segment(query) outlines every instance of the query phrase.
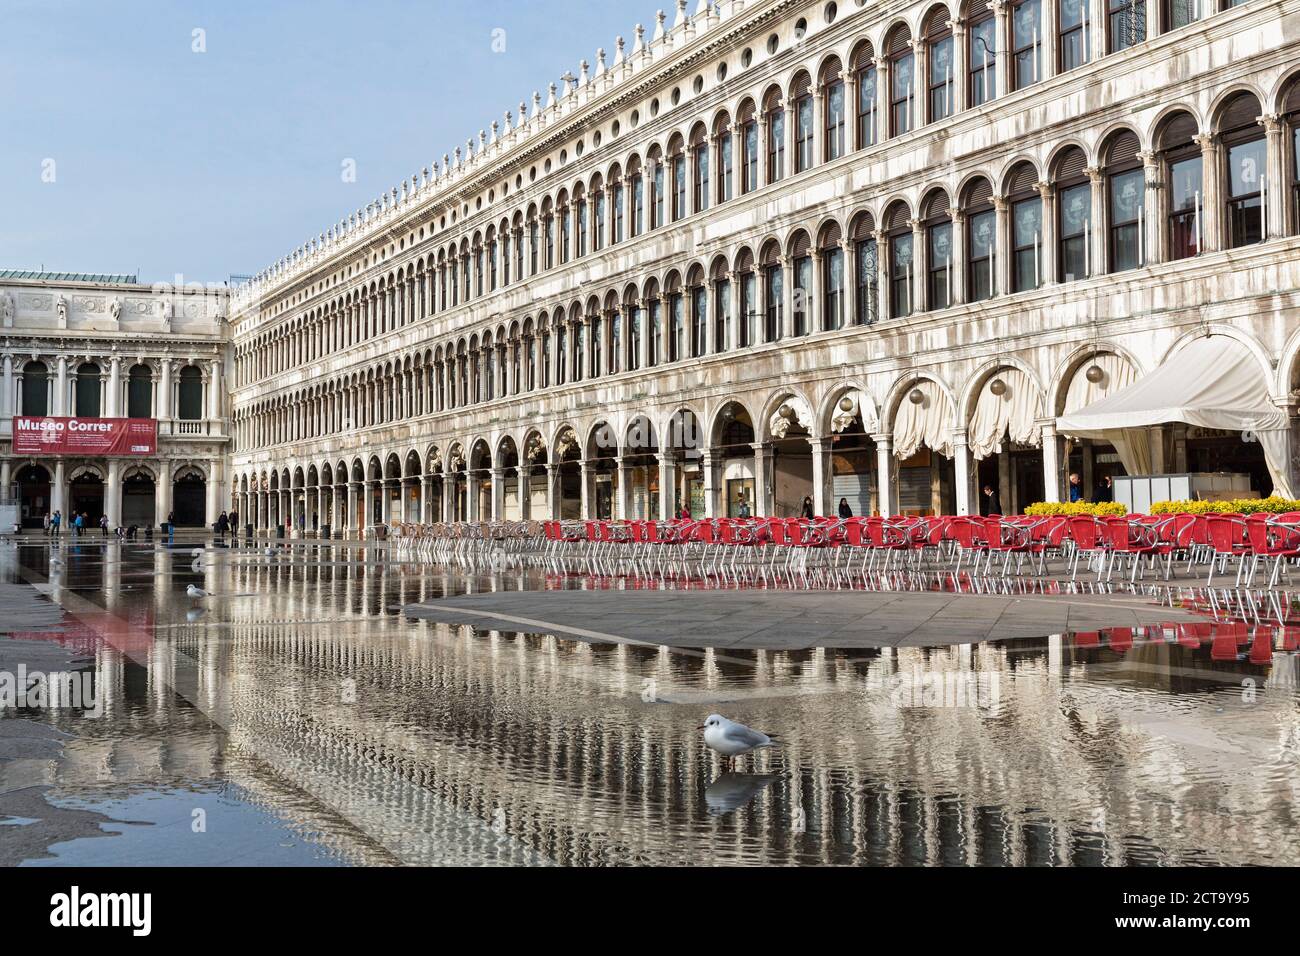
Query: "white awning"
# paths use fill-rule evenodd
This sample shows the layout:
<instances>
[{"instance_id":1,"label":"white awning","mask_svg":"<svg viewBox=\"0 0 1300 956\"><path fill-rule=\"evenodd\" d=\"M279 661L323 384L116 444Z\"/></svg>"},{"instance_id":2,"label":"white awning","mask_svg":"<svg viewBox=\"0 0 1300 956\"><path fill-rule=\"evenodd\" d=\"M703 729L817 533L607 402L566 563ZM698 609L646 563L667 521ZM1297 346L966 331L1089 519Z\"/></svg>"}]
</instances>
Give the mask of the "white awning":
<instances>
[{"instance_id":1,"label":"white awning","mask_svg":"<svg viewBox=\"0 0 1300 956\"><path fill-rule=\"evenodd\" d=\"M1162 366L1102 399L1057 419L1057 429L1060 434L1103 440L1114 444L1129 474L1151 474L1151 459L1145 428L1177 421L1202 427L1245 432L1243 439L1260 441L1277 495L1292 496L1288 464L1289 429L1287 415L1271 402L1261 365L1245 346L1231 338L1219 335L1198 339L1169 358Z\"/></svg>"},{"instance_id":2,"label":"white awning","mask_svg":"<svg viewBox=\"0 0 1300 956\"><path fill-rule=\"evenodd\" d=\"M975 460L982 460L1000 450L1004 437L1008 437L1012 443L1037 446L1041 444L1041 430L1036 422L1039 404L1035 387L1025 372L1018 368L1011 367L998 370L996 378L1001 380L1005 387L1001 395L992 394L991 383L985 383L981 390L968 427L968 446Z\"/></svg>"},{"instance_id":3,"label":"white awning","mask_svg":"<svg viewBox=\"0 0 1300 956\"><path fill-rule=\"evenodd\" d=\"M947 393L932 380L926 379L918 381L900 403L893 430L894 454L900 460L911 458L923 445L948 458L953 457L952 430L955 417L953 404ZM922 401L914 404L909 398L912 391L919 391Z\"/></svg>"}]
</instances>

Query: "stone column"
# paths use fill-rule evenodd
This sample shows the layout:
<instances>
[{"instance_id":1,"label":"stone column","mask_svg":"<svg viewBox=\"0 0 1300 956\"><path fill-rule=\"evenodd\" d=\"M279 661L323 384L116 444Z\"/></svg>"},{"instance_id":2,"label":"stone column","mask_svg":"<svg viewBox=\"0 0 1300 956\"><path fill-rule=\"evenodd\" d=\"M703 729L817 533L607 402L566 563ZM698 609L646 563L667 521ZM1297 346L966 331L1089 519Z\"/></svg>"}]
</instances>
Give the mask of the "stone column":
<instances>
[{"instance_id":1,"label":"stone column","mask_svg":"<svg viewBox=\"0 0 1300 956\"><path fill-rule=\"evenodd\" d=\"M348 515L346 525L349 529L358 531L360 536L364 535L365 521L358 523L358 499L360 490L363 486L359 482L349 481L347 485L347 509Z\"/></svg>"},{"instance_id":2,"label":"stone column","mask_svg":"<svg viewBox=\"0 0 1300 956\"><path fill-rule=\"evenodd\" d=\"M1055 283L1057 279L1056 256L1056 241L1055 188L1049 181L1040 181L1037 185L1041 206L1041 225L1039 259L1039 286ZM1098 259L1091 259L1093 272L1097 272Z\"/></svg>"},{"instance_id":3,"label":"stone column","mask_svg":"<svg viewBox=\"0 0 1300 956\"><path fill-rule=\"evenodd\" d=\"M1200 223L1201 252L1217 252L1222 245L1220 198L1221 148L1216 133L1199 134L1195 139L1202 151L1202 185Z\"/></svg>"},{"instance_id":4,"label":"stone column","mask_svg":"<svg viewBox=\"0 0 1300 956\"><path fill-rule=\"evenodd\" d=\"M877 434L872 436L877 448L877 494L878 508L882 516L888 516L894 513L892 480L893 472L892 437L886 434Z\"/></svg>"},{"instance_id":5,"label":"stone column","mask_svg":"<svg viewBox=\"0 0 1300 956\"><path fill-rule=\"evenodd\" d=\"M561 516L560 483L559 466L549 462L546 466L547 493L549 516L550 520L559 520Z\"/></svg>"},{"instance_id":6,"label":"stone column","mask_svg":"<svg viewBox=\"0 0 1300 956\"><path fill-rule=\"evenodd\" d=\"M1161 225L1165 220L1165 199L1168 193L1162 188L1160 160L1157 152L1145 150L1138 153L1144 164L1144 194L1142 207L1143 223L1143 244L1141 259L1143 265L1157 264L1165 260L1165 252L1162 237Z\"/></svg>"},{"instance_id":7,"label":"stone column","mask_svg":"<svg viewBox=\"0 0 1300 956\"><path fill-rule=\"evenodd\" d=\"M824 516L833 514L834 510L830 505L828 496L831 467L830 457L831 443L830 439L822 437L809 439L812 455L812 475L813 507L815 516Z\"/></svg>"},{"instance_id":8,"label":"stone column","mask_svg":"<svg viewBox=\"0 0 1300 956\"><path fill-rule=\"evenodd\" d=\"M891 94L890 84L892 71L890 62L887 57L877 57L874 62L876 69L877 80L876 87L876 144L882 143L890 138L892 117Z\"/></svg>"},{"instance_id":9,"label":"stone column","mask_svg":"<svg viewBox=\"0 0 1300 956\"><path fill-rule=\"evenodd\" d=\"M54 416L66 416L68 412L69 385L68 378L68 361L66 356L60 355L57 360L57 371L55 389Z\"/></svg>"},{"instance_id":10,"label":"stone column","mask_svg":"<svg viewBox=\"0 0 1300 956\"><path fill-rule=\"evenodd\" d=\"M1004 196L993 196L992 201L995 212L995 244L993 252L994 260L994 295L1003 295L1008 293L1011 288L1011 268L1010 239L1011 235L1010 204Z\"/></svg>"},{"instance_id":11,"label":"stone column","mask_svg":"<svg viewBox=\"0 0 1300 956\"><path fill-rule=\"evenodd\" d=\"M168 516L172 511L173 486L171 472L171 461L162 460L159 467L160 479L157 483L155 496L156 504L155 527L166 521Z\"/></svg>"},{"instance_id":12,"label":"stone column","mask_svg":"<svg viewBox=\"0 0 1300 956\"><path fill-rule=\"evenodd\" d=\"M1039 422L1041 430L1044 497L1047 502L1060 502L1060 468L1059 445L1054 419L1047 419Z\"/></svg>"},{"instance_id":13,"label":"stone column","mask_svg":"<svg viewBox=\"0 0 1300 956\"><path fill-rule=\"evenodd\" d=\"M1108 272L1107 251L1108 214L1104 171L1099 167L1091 166L1086 169L1090 182L1090 237L1089 258L1090 275L1100 275ZM1045 202L1043 210L1045 224L1049 221L1055 223L1054 207Z\"/></svg>"},{"instance_id":14,"label":"stone column","mask_svg":"<svg viewBox=\"0 0 1300 956\"><path fill-rule=\"evenodd\" d=\"M793 101L787 96L782 99L782 105L784 113L784 156L782 174L782 180L787 179L792 175L795 168L795 132L797 124L797 119Z\"/></svg>"},{"instance_id":15,"label":"stone column","mask_svg":"<svg viewBox=\"0 0 1300 956\"><path fill-rule=\"evenodd\" d=\"M616 517L620 520L630 520L630 474L626 464L626 459L621 456L614 457L615 469L616 493Z\"/></svg>"},{"instance_id":16,"label":"stone column","mask_svg":"<svg viewBox=\"0 0 1300 956\"><path fill-rule=\"evenodd\" d=\"M914 313L926 310L931 305L927 302L926 291L927 263L926 234L920 219L910 219L909 224L912 230L912 274L909 286L912 298L910 312Z\"/></svg>"},{"instance_id":17,"label":"stone column","mask_svg":"<svg viewBox=\"0 0 1300 956\"><path fill-rule=\"evenodd\" d=\"M788 339L793 337L795 332L794 307L794 289L795 285L792 259L783 251L779 259L782 272L782 326L781 333L782 337Z\"/></svg>"},{"instance_id":18,"label":"stone column","mask_svg":"<svg viewBox=\"0 0 1300 956\"><path fill-rule=\"evenodd\" d=\"M158 378L156 387L155 404L157 410L156 417L160 420L169 419L171 414L170 407L171 380L170 373L170 359L165 357L160 360Z\"/></svg>"},{"instance_id":19,"label":"stone column","mask_svg":"<svg viewBox=\"0 0 1300 956\"><path fill-rule=\"evenodd\" d=\"M117 355L111 358L106 409L106 417L121 417L121 359Z\"/></svg>"},{"instance_id":20,"label":"stone column","mask_svg":"<svg viewBox=\"0 0 1300 956\"><path fill-rule=\"evenodd\" d=\"M105 492L106 496L104 514L107 516L110 530L114 530L121 525L121 480L122 460L115 458L109 458L107 464L107 480ZM0 486L7 483L0 481Z\"/></svg>"},{"instance_id":21,"label":"stone column","mask_svg":"<svg viewBox=\"0 0 1300 956\"><path fill-rule=\"evenodd\" d=\"M754 453L754 471L755 477L753 511L755 517L772 515L771 487L770 474L772 459L771 444L764 442L754 442L752 446Z\"/></svg>"},{"instance_id":22,"label":"stone column","mask_svg":"<svg viewBox=\"0 0 1300 956\"><path fill-rule=\"evenodd\" d=\"M7 421L14 415L16 390L13 372L13 356L5 353L3 360L2 384L0 394L0 421Z\"/></svg>"},{"instance_id":23,"label":"stone column","mask_svg":"<svg viewBox=\"0 0 1300 956\"><path fill-rule=\"evenodd\" d=\"M1037 67L1035 73L1035 81L1043 81L1057 74L1057 59L1056 52L1058 43L1057 12L1057 2L1045 2L1040 5L1040 34ZM1147 2L1147 11L1153 6L1161 6L1160 2Z\"/></svg>"},{"instance_id":24,"label":"stone column","mask_svg":"<svg viewBox=\"0 0 1300 956\"><path fill-rule=\"evenodd\" d=\"M970 100L967 80L970 66L970 53L967 40L967 20L959 17L947 21L947 25L952 32L953 38L953 60L951 82L951 102L949 108L950 115L968 110Z\"/></svg>"},{"instance_id":25,"label":"stone column","mask_svg":"<svg viewBox=\"0 0 1300 956\"><path fill-rule=\"evenodd\" d=\"M826 129L825 114L826 107L824 87L814 79L813 98L813 145L810 168L815 168L825 163L825 133Z\"/></svg>"},{"instance_id":26,"label":"stone column","mask_svg":"<svg viewBox=\"0 0 1300 956\"><path fill-rule=\"evenodd\" d=\"M454 475L450 473L443 473L442 478L443 491L442 498L442 522L447 523L452 523L454 519L454 506L453 502L455 486Z\"/></svg>"},{"instance_id":27,"label":"stone column","mask_svg":"<svg viewBox=\"0 0 1300 956\"><path fill-rule=\"evenodd\" d=\"M958 429L953 432L953 457L955 469L955 502L957 515L970 515L970 455L967 442L967 432L963 429Z\"/></svg>"},{"instance_id":28,"label":"stone column","mask_svg":"<svg viewBox=\"0 0 1300 956\"><path fill-rule=\"evenodd\" d=\"M1287 171L1287 144L1285 138L1287 129L1280 114L1268 114L1258 118L1258 122L1266 130L1266 201L1264 209L1264 222L1266 227L1263 236L1265 240L1287 235L1287 212L1291 185Z\"/></svg>"},{"instance_id":29,"label":"stone column","mask_svg":"<svg viewBox=\"0 0 1300 956\"><path fill-rule=\"evenodd\" d=\"M672 458L666 454L660 453L657 457L659 468L659 520L668 520L676 515L675 475Z\"/></svg>"},{"instance_id":30,"label":"stone column","mask_svg":"<svg viewBox=\"0 0 1300 956\"><path fill-rule=\"evenodd\" d=\"M950 305L958 305L965 303L967 298L966 258L967 226L967 215L958 208L950 207L949 212L952 224L952 259L950 269Z\"/></svg>"},{"instance_id":31,"label":"stone column","mask_svg":"<svg viewBox=\"0 0 1300 956\"><path fill-rule=\"evenodd\" d=\"M590 520L594 518L592 510L593 503L591 491L592 479L591 462L585 458L579 462L580 472L580 516L585 520Z\"/></svg>"},{"instance_id":32,"label":"stone column","mask_svg":"<svg viewBox=\"0 0 1300 956\"><path fill-rule=\"evenodd\" d=\"M501 521L504 517L504 497L505 485L503 468L492 468L490 472L491 510L491 521Z\"/></svg>"},{"instance_id":33,"label":"stone column","mask_svg":"<svg viewBox=\"0 0 1300 956\"><path fill-rule=\"evenodd\" d=\"M704 486L705 512L704 516L711 519L723 516L726 510L719 507L719 497L721 489L720 461L715 450L711 448L705 448L702 454L702 470Z\"/></svg>"},{"instance_id":34,"label":"stone column","mask_svg":"<svg viewBox=\"0 0 1300 956\"><path fill-rule=\"evenodd\" d=\"M221 511L223 479L223 467L221 459L211 459L208 463L208 475L205 484L205 503L206 525L209 529L217 520Z\"/></svg>"},{"instance_id":35,"label":"stone column","mask_svg":"<svg viewBox=\"0 0 1300 956\"><path fill-rule=\"evenodd\" d=\"M529 474L530 466L521 462L516 471L517 491L519 503L519 516L521 520L530 520L530 499Z\"/></svg>"},{"instance_id":36,"label":"stone column","mask_svg":"<svg viewBox=\"0 0 1300 956\"><path fill-rule=\"evenodd\" d=\"M1007 0L992 0L990 5L995 17L995 39L996 55L995 78L995 96L999 98L1005 96L1012 88L1010 73L1012 62L1009 45L1011 33L1010 27L1009 6Z\"/></svg>"},{"instance_id":37,"label":"stone column","mask_svg":"<svg viewBox=\"0 0 1300 956\"><path fill-rule=\"evenodd\" d=\"M222 382L222 364L220 360L214 360L208 364L206 412L204 417L210 420L219 420L222 416L222 397L223 393Z\"/></svg>"}]
</instances>

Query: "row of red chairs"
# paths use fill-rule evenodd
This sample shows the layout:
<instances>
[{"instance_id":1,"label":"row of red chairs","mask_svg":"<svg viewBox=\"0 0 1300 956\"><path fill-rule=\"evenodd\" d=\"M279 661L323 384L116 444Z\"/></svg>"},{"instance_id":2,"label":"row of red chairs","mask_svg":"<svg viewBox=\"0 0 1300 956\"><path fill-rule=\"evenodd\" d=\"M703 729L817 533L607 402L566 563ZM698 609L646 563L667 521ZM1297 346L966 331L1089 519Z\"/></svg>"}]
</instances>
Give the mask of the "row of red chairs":
<instances>
[{"instance_id":1,"label":"row of red chairs","mask_svg":"<svg viewBox=\"0 0 1300 956\"><path fill-rule=\"evenodd\" d=\"M1011 575L1029 568L1045 576L1050 559L1062 558L1073 581L1082 566L1108 581L1119 567L1133 580L1150 569L1169 579L1176 561L1185 562L1188 574L1198 563L1207 566L1207 585L1234 564L1237 584L1253 584L1260 565L1269 567L1268 584L1274 586L1300 556L1300 516L1299 512L1276 516L1228 514L1133 515L1110 517L1076 516L963 516L815 518L742 518L611 521L543 521L543 557L554 562L579 561L601 569L625 563L671 569L700 561L705 572L734 573L746 566L788 571L874 572L945 565L955 573Z\"/></svg>"}]
</instances>

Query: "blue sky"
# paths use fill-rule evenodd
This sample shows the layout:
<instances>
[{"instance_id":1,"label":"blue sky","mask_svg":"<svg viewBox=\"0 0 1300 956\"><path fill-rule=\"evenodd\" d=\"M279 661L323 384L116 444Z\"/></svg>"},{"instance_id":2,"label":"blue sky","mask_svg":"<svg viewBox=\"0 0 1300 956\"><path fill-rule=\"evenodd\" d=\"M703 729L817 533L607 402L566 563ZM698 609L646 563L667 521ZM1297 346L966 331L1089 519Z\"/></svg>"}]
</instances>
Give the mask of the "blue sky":
<instances>
[{"instance_id":1,"label":"blue sky","mask_svg":"<svg viewBox=\"0 0 1300 956\"><path fill-rule=\"evenodd\" d=\"M258 270L469 138L552 82L603 46L612 62L616 35L624 35L629 51L637 21L652 33L657 5L672 10L672 2L545 0L0 0L0 268L139 273L143 280L217 281ZM343 160L356 160L356 183L342 182ZM203 30L207 52L192 52L195 28ZM493 30L504 29L505 51L493 52Z\"/></svg>"}]
</instances>

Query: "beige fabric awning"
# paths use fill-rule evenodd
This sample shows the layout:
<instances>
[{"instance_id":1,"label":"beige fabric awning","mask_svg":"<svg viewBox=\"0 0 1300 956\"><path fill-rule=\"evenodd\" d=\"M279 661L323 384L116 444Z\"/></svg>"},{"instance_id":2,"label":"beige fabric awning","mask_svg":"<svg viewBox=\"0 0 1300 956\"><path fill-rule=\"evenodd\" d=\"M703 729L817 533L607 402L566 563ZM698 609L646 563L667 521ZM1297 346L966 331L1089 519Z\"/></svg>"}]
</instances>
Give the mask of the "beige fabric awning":
<instances>
[{"instance_id":1,"label":"beige fabric awning","mask_svg":"<svg viewBox=\"0 0 1300 956\"><path fill-rule=\"evenodd\" d=\"M955 417L953 404L946 392L933 381L927 379L918 381L914 388L919 390L923 398L921 404L914 404L910 399L911 388L904 396L897 412L893 431L894 455L901 460L912 457L924 445L945 457L952 458L952 433Z\"/></svg>"},{"instance_id":2,"label":"beige fabric awning","mask_svg":"<svg viewBox=\"0 0 1300 956\"><path fill-rule=\"evenodd\" d=\"M1219 334L1198 339L1169 358L1162 366L1102 399L1057 419L1057 431L1065 435L1098 439L1114 444L1129 474L1150 474L1151 461L1145 428L1175 422L1210 428L1245 432L1244 439L1260 441L1277 495L1292 496L1288 465L1289 425L1287 415L1272 403L1261 365L1243 344Z\"/></svg>"},{"instance_id":3,"label":"beige fabric awning","mask_svg":"<svg viewBox=\"0 0 1300 956\"><path fill-rule=\"evenodd\" d=\"M1002 395L994 395L990 389L991 381L982 387L968 429L968 445L975 460L981 460L997 452L1005 435L1013 443L1036 446L1041 444L1041 430L1036 421L1039 407L1036 389L1026 373L1020 368L1001 368L994 378L1002 380L1006 387Z\"/></svg>"}]
</instances>

